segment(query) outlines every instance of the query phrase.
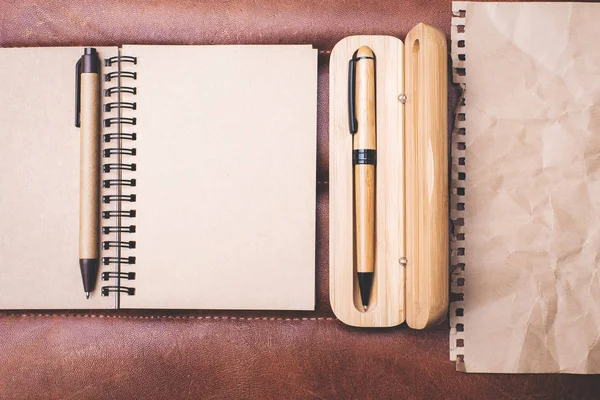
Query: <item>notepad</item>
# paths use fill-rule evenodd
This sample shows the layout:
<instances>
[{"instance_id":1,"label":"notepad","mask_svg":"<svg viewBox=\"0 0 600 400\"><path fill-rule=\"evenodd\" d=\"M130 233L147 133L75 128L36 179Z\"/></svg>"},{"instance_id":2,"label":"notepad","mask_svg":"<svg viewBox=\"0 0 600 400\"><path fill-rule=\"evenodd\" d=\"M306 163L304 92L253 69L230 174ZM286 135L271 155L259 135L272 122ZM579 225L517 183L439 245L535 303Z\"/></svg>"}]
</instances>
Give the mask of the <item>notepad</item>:
<instances>
[{"instance_id":1,"label":"notepad","mask_svg":"<svg viewBox=\"0 0 600 400\"><path fill-rule=\"evenodd\" d=\"M458 294L451 308L451 357L458 359L457 368L466 372L527 373L600 373L600 156L600 52L598 48L600 6L587 3L486 3L454 2L452 54L455 80L464 90L453 137L453 175L454 197L452 203L456 234L452 243L453 289Z\"/></svg>"},{"instance_id":2,"label":"notepad","mask_svg":"<svg viewBox=\"0 0 600 400\"><path fill-rule=\"evenodd\" d=\"M0 229L0 309L78 309L121 308L314 310L315 292L316 124L317 51L310 46L282 46L128 46L97 49L102 60L102 104L117 103L133 105L103 109L101 176L101 277L89 301L84 296L78 262L79 170L79 131L74 125L74 67L84 48L26 48L0 49ZM108 149L136 149L123 152Z\"/></svg>"}]
</instances>

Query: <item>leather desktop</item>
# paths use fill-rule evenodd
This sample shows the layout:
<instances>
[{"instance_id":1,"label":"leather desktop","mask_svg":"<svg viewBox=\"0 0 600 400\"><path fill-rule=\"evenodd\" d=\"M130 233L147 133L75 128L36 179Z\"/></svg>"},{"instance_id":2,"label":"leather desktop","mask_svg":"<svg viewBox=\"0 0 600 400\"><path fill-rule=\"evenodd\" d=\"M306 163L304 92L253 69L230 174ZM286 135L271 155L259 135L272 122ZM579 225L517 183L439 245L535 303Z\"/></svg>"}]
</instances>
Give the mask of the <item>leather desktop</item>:
<instances>
[{"instance_id":1,"label":"leather desktop","mask_svg":"<svg viewBox=\"0 0 600 400\"><path fill-rule=\"evenodd\" d=\"M337 41L353 34L388 34L404 39L408 31L421 21L442 29L449 39L451 4L448 0L354 1L347 0L269 1L262 2L238 0L222 1L161 0L89 1L30 1L4 0L0 5L0 46L103 46L129 44L312 44L320 50L319 61L317 178L316 312L135 311L105 312L0 312L0 398L321 398L325 399L444 398L591 398L600 393L600 380L595 376L552 375L490 375L458 373L448 357L448 322L427 331L409 330L405 325L392 329L378 330L350 328L337 320L330 309L328 291L328 54ZM458 99L458 89L450 85L449 122Z\"/></svg>"}]
</instances>

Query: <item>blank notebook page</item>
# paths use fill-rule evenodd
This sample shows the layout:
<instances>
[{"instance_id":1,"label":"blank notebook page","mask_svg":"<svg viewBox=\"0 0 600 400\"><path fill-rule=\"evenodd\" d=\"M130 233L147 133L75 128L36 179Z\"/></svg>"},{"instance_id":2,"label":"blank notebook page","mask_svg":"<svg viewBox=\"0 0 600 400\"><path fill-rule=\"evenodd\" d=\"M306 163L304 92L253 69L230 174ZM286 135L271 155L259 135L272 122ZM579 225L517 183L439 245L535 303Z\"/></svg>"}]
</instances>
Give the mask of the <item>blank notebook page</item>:
<instances>
[{"instance_id":1,"label":"blank notebook page","mask_svg":"<svg viewBox=\"0 0 600 400\"><path fill-rule=\"evenodd\" d=\"M453 334L462 335L462 346L455 347L463 359L458 367L469 372L508 373L600 373L600 54L598 47L600 8L590 3L498 3L454 2L455 22L464 25L464 47L453 46L455 65L459 63L458 54L463 54L465 75L454 75L466 88L464 105L458 113L464 113L464 129L453 150L461 154L458 143L464 142L464 195L458 199L464 202L464 224L456 227L464 233L464 257L455 260L455 275L464 269L462 313L453 313ZM463 325L459 331L457 321Z\"/></svg>"},{"instance_id":2,"label":"blank notebook page","mask_svg":"<svg viewBox=\"0 0 600 400\"><path fill-rule=\"evenodd\" d=\"M137 64L128 68L137 72L136 110L132 113L137 119L136 192L136 263L135 296L122 296L121 307L128 308L276 309L314 310L315 284L316 133L317 51L307 46L124 46L122 54L137 56Z\"/></svg>"},{"instance_id":3,"label":"blank notebook page","mask_svg":"<svg viewBox=\"0 0 600 400\"><path fill-rule=\"evenodd\" d=\"M75 90L74 72L76 63L83 53L83 47L66 48L0 48L0 293L0 309L93 309L114 307L114 298L100 296L100 278L89 300L85 298L79 266L79 160L80 130L74 126ZM118 47L98 47L100 57L107 58L118 54Z\"/></svg>"}]
</instances>

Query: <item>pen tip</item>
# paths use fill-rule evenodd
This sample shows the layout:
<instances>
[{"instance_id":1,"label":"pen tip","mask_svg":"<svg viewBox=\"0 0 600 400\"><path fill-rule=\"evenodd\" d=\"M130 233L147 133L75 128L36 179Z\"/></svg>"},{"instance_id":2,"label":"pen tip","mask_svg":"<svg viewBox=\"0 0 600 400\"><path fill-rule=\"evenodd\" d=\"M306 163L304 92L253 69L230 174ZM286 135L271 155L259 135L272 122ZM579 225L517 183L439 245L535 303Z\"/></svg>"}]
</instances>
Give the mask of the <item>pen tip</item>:
<instances>
[{"instance_id":1,"label":"pen tip","mask_svg":"<svg viewBox=\"0 0 600 400\"><path fill-rule=\"evenodd\" d=\"M90 295L90 292L86 292L86 299L89 299Z\"/></svg>"},{"instance_id":2,"label":"pen tip","mask_svg":"<svg viewBox=\"0 0 600 400\"><path fill-rule=\"evenodd\" d=\"M368 306L367 305L363 305L364 310L366 313Z\"/></svg>"}]
</instances>

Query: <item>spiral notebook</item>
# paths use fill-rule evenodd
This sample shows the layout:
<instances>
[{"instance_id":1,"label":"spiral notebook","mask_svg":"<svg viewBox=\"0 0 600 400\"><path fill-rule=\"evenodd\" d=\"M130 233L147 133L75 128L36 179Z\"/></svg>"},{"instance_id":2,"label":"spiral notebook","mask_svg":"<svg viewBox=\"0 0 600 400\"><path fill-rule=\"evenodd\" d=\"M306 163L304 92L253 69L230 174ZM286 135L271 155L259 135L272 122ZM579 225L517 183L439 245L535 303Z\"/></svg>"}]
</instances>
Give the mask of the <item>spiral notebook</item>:
<instances>
[{"instance_id":1,"label":"spiral notebook","mask_svg":"<svg viewBox=\"0 0 600 400\"><path fill-rule=\"evenodd\" d=\"M102 135L101 276L90 299L85 300L78 263L79 169L79 130L74 126L75 88L74 70L84 48L0 48L0 278L0 309L23 309L167 308L172 309L314 309L315 298L316 122L317 52L310 46L147 46L97 47L102 63L103 122Z\"/></svg>"},{"instance_id":2,"label":"spiral notebook","mask_svg":"<svg viewBox=\"0 0 600 400\"><path fill-rule=\"evenodd\" d=\"M588 3L497 3L453 2L452 55L455 81L464 89L453 136L453 191L452 211L456 232L452 246L453 288L458 300L451 305L450 356L457 361L457 369L468 372L505 373L600 373L600 53L598 45L600 34L600 5Z\"/></svg>"}]
</instances>

